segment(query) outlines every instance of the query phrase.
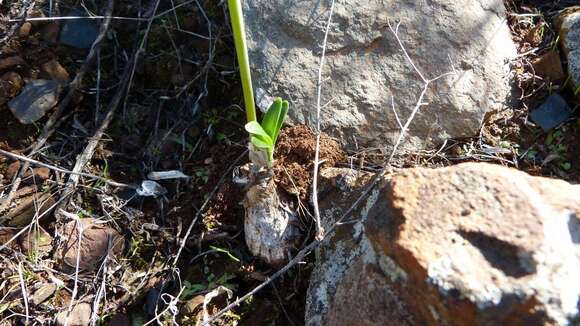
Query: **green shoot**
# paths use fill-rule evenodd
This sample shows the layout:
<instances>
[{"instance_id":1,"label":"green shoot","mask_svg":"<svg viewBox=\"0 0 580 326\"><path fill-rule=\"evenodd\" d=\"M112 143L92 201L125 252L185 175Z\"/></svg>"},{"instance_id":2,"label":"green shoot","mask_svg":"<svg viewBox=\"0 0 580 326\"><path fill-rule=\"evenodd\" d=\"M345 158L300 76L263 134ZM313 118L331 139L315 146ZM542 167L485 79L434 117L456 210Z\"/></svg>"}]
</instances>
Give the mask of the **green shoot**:
<instances>
[{"instance_id":1,"label":"green shoot","mask_svg":"<svg viewBox=\"0 0 580 326\"><path fill-rule=\"evenodd\" d=\"M252 83L248 52L246 42L245 28L241 4L241 0L228 0L228 3L236 52L238 61L243 92L246 112L248 122L256 121L256 117L255 106Z\"/></svg>"},{"instance_id":2,"label":"green shoot","mask_svg":"<svg viewBox=\"0 0 580 326\"><path fill-rule=\"evenodd\" d=\"M272 167L273 157L276 142L280 132L280 130L285 119L289 108L289 103L279 98L277 98L267 111L260 125L257 121L249 121L245 126L246 131L250 134L251 143L256 150L265 152L267 160L266 159L267 167Z\"/></svg>"}]
</instances>

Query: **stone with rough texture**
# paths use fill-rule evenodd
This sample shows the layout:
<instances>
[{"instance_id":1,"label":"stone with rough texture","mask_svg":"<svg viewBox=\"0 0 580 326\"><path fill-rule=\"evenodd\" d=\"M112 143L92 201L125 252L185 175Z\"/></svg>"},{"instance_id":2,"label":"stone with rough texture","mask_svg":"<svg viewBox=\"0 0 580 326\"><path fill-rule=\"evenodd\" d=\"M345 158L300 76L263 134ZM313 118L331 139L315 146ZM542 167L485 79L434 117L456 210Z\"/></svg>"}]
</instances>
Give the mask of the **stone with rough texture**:
<instances>
[{"instance_id":1,"label":"stone with rough texture","mask_svg":"<svg viewBox=\"0 0 580 326\"><path fill-rule=\"evenodd\" d=\"M326 58L323 74L323 92L322 105L321 122L323 130L351 149L356 146L393 147L400 129L392 109L392 97L394 107L403 123L410 117L423 87L423 83L404 56L387 23L395 25L400 21L399 35L406 49L425 78L431 79L453 70L451 62L456 71L456 75L444 77L431 85L423 101L430 104L423 106L415 118L403 147L413 149L428 147L450 137L472 136L476 134L487 111L499 107L512 98L507 61L517 54L506 21L503 2L498 0L438 0L432 1L355 0L351 1L337 1L328 38ZM290 121L314 126L316 117L317 78L322 42L329 12L329 1L248 0L243 2L257 103L262 103L262 90L269 97L279 96L291 100Z\"/></svg>"},{"instance_id":2,"label":"stone with rough texture","mask_svg":"<svg viewBox=\"0 0 580 326\"><path fill-rule=\"evenodd\" d=\"M580 99L580 6L576 6L565 9L555 20L556 24L559 31L560 43L562 47L568 63L568 73L571 83L570 83L577 97Z\"/></svg>"},{"instance_id":3,"label":"stone with rough texture","mask_svg":"<svg viewBox=\"0 0 580 326\"><path fill-rule=\"evenodd\" d=\"M124 248L124 238L118 231L101 221L91 218L84 218L80 220L80 225L74 220L67 223L60 232L62 239L63 239L57 251L57 259L61 265L61 269L65 271L75 271L77 264L77 257L79 270L84 271L93 271L99 268L106 256L109 259L113 259L119 256L122 252ZM79 234L80 236L80 251L79 248Z\"/></svg>"},{"instance_id":4,"label":"stone with rough texture","mask_svg":"<svg viewBox=\"0 0 580 326\"><path fill-rule=\"evenodd\" d=\"M59 96L63 89L63 85L61 81L47 80L29 80L20 94L9 102L8 105L14 116L23 124L31 124L42 118L48 110L52 109L58 102Z\"/></svg>"},{"instance_id":5,"label":"stone with rough texture","mask_svg":"<svg viewBox=\"0 0 580 326\"><path fill-rule=\"evenodd\" d=\"M409 169L381 178L378 185L348 219L355 222L343 224L317 251L317 263L313 272L307 297L306 325L513 325L572 324L579 322L580 277L580 186L557 180L530 176L520 171L485 163L467 163L442 169ZM322 171L320 194L322 214L327 227L347 209L369 182L371 175L343 169L327 169Z\"/></svg>"},{"instance_id":6,"label":"stone with rough texture","mask_svg":"<svg viewBox=\"0 0 580 326\"><path fill-rule=\"evenodd\" d=\"M57 289L57 285L54 283L46 283L48 284L43 284L39 289L34 292L30 299L30 303L34 306L34 305L38 305L44 302L50 298L55 293Z\"/></svg>"},{"instance_id":7,"label":"stone with rough texture","mask_svg":"<svg viewBox=\"0 0 580 326\"><path fill-rule=\"evenodd\" d=\"M62 326L66 325L71 326L89 326L90 322L92 311L91 305L87 303L82 302L75 305L69 313L68 309L64 309L56 314L56 326Z\"/></svg>"}]
</instances>

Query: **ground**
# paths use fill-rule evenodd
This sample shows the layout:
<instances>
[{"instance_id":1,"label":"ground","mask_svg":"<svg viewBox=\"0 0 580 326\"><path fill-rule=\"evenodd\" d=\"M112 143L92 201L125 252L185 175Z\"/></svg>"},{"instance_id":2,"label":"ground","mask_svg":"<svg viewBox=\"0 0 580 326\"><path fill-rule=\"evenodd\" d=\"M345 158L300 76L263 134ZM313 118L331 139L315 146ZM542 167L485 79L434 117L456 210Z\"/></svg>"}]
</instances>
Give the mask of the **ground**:
<instances>
[{"instance_id":1,"label":"ground","mask_svg":"<svg viewBox=\"0 0 580 326\"><path fill-rule=\"evenodd\" d=\"M15 325L28 314L40 322L52 320L55 312L81 301L101 303L96 315L103 324L128 318L135 322L151 320L157 312L166 311L158 319L194 325L203 315L203 297L221 285L233 291L233 298L246 294L275 271L252 257L243 243L243 189L231 182L233 169L247 162L242 98L225 4L211 0L189 1L115 1L114 17L151 17L153 12L156 19L113 20L91 64L83 68L90 49L55 43L66 23L81 22L68 30L95 29L103 19L41 19L47 16L105 16L108 1L45 1L4 2L0 7L0 33L6 37L0 48L0 150L29 157L53 166L47 169L34 164L22 174L22 182L13 200L4 206L18 172L26 163L14 156L0 155L0 223L11 227L0 229L1 244L28 225L24 234L35 235L35 251L22 236L0 252L2 274L0 288L0 325ZM521 169L531 174L563 179L573 183L580 182L580 121L577 116L547 134L529 121L528 116L553 91L563 89L565 81L537 78L532 61L557 48L551 19L556 10L568 3L551 1L508 1L509 22L521 53L531 52L512 64L513 75L524 99L511 109L490 113L478 137L450 141L438 149L398 157L399 167L444 166L466 161L488 161ZM222 325L303 325L304 303L313 258L309 258L220 320ZM67 275L56 257L63 228L73 215L80 219L100 218L125 239L124 252L102 269L81 273L75 279ZM305 126L296 126L282 131L277 158L276 179L281 189L304 205L301 228L307 232L305 242L312 240L312 221L309 214L309 189L314 151L314 134ZM9 111L7 103L21 92L24 79L58 79L68 83L84 69L85 75L62 112L53 109L37 122L23 126ZM330 138L322 136L322 157L327 165L340 165L375 170L385 156L363 153L344 153ZM134 189L151 171L179 170L192 178L159 181L167 193L157 198L136 196ZM64 193L70 174L53 168L73 170L80 155L102 125L106 128L83 171L99 178L83 177L72 193ZM33 296L54 282L59 286L40 304L22 301L22 285ZM224 307L229 298L222 293L207 306L210 315ZM27 11L39 20L25 23L17 19ZM570 93L563 91L570 106L578 106ZM44 215L35 214L57 204L57 209ZM106 114L114 109L114 117L107 126ZM118 104L114 101L120 88L122 97ZM184 250L177 256L185 234ZM62 92L61 99L67 97L70 87ZM5 222L5 216L18 216ZM39 147L33 156L30 150Z\"/></svg>"}]
</instances>

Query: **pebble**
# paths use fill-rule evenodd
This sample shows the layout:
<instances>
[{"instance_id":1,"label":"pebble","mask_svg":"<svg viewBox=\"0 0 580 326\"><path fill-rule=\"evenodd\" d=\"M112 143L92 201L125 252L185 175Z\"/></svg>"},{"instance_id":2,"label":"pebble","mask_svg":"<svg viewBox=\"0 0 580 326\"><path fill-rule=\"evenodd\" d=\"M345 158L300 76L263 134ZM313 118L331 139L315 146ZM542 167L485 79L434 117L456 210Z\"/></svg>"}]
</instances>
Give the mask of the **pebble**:
<instances>
[{"instance_id":1,"label":"pebble","mask_svg":"<svg viewBox=\"0 0 580 326\"><path fill-rule=\"evenodd\" d=\"M33 306L38 305L42 303L52 296L56 291L57 289L57 285L53 283L48 283L43 285L31 296L30 301L30 302Z\"/></svg>"},{"instance_id":2,"label":"pebble","mask_svg":"<svg viewBox=\"0 0 580 326\"><path fill-rule=\"evenodd\" d=\"M99 32L99 30L95 24L91 20L85 19L80 19L78 20L68 20L63 24L59 39L60 43L80 49L90 48L97 37ZM82 15L82 12L72 11L70 15Z\"/></svg>"},{"instance_id":3,"label":"pebble","mask_svg":"<svg viewBox=\"0 0 580 326\"><path fill-rule=\"evenodd\" d=\"M21 27L19 31L19 36L24 38L29 36L32 28L32 24L29 22L25 22Z\"/></svg>"},{"instance_id":4,"label":"pebble","mask_svg":"<svg viewBox=\"0 0 580 326\"><path fill-rule=\"evenodd\" d=\"M75 305L70 313L68 311L68 305L61 311L57 313L56 318L56 325L60 326L64 326L65 324L69 326L86 326L90 324L90 319L92 311L91 305L83 302Z\"/></svg>"},{"instance_id":5,"label":"pebble","mask_svg":"<svg viewBox=\"0 0 580 326\"><path fill-rule=\"evenodd\" d=\"M20 94L9 102L8 105L15 117L23 124L30 124L35 122L42 118L46 113L49 110L55 106L63 89L63 83L59 81L47 80L29 80Z\"/></svg>"},{"instance_id":6,"label":"pebble","mask_svg":"<svg viewBox=\"0 0 580 326\"><path fill-rule=\"evenodd\" d=\"M44 63L40 66L41 72L41 77L47 79L66 81L70 81L70 76L67 70L55 59L54 59Z\"/></svg>"},{"instance_id":7,"label":"pebble","mask_svg":"<svg viewBox=\"0 0 580 326\"><path fill-rule=\"evenodd\" d=\"M550 95L540 107L530 113L530 119L541 127L546 132L547 132L565 122L572 114L572 113L565 99L555 92L554 94Z\"/></svg>"}]
</instances>

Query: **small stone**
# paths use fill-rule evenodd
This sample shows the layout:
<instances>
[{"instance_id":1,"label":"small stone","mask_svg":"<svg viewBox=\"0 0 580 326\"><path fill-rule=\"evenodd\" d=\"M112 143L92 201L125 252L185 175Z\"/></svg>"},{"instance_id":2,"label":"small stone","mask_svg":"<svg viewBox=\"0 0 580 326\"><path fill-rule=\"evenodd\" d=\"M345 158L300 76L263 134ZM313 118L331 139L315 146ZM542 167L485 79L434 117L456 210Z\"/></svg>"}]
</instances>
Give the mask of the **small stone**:
<instances>
[{"instance_id":1,"label":"small stone","mask_svg":"<svg viewBox=\"0 0 580 326\"><path fill-rule=\"evenodd\" d=\"M554 93L546 99L544 103L537 109L531 112L530 115L531 120L537 124L546 132L556 127L566 121L572 114L572 113L565 99L558 94Z\"/></svg>"},{"instance_id":2,"label":"small stone","mask_svg":"<svg viewBox=\"0 0 580 326\"><path fill-rule=\"evenodd\" d=\"M79 227L74 220L67 223L60 232L63 241L57 251L57 259L60 263L60 269L66 272L75 270L77 259L77 253L80 253L79 264L79 269L85 271L93 271L97 269L107 255L113 258L121 254L124 247L124 237L114 229L107 225L103 224L92 218L84 218L80 220L83 231L80 242L80 252L79 250Z\"/></svg>"},{"instance_id":3,"label":"small stone","mask_svg":"<svg viewBox=\"0 0 580 326\"><path fill-rule=\"evenodd\" d=\"M34 293L30 299L30 303L34 306L34 305L38 305L42 303L52 296L56 291L57 289L57 285L53 283L49 283L42 286L35 292Z\"/></svg>"},{"instance_id":4,"label":"small stone","mask_svg":"<svg viewBox=\"0 0 580 326\"><path fill-rule=\"evenodd\" d=\"M4 217L8 222L5 223L9 226L22 227L27 225L32 221L35 216L42 215L56 203L54 196L49 192L36 192L36 186L31 186L21 189L27 191L27 193L22 197L17 200L17 206L11 209ZM34 189L32 194L28 193L29 188Z\"/></svg>"},{"instance_id":5,"label":"small stone","mask_svg":"<svg viewBox=\"0 0 580 326\"><path fill-rule=\"evenodd\" d=\"M42 257L50 252L52 248L52 236L46 231L41 227L36 228L28 232L26 232L19 237L20 242L20 246L23 253L30 256L38 257Z\"/></svg>"},{"instance_id":6,"label":"small stone","mask_svg":"<svg viewBox=\"0 0 580 326\"><path fill-rule=\"evenodd\" d=\"M29 80L21 93L9 102L8 106L16 118L23 124L30 124L35 122L42 118L46 113L58 103L59 96L63 89L62 82L50 80Z\"/></svg>"},{"instance_id":7,"label":"small stone","mask_svg":"<svg viewBox=\"0 0 580 326\"><path fill-rule=\"evenodd\" d=\"M34 168L33 171L34 178L36 179L35 181L39 183L44 181L48 179L50 175L50 169L49 169L45 167L41 167L39 168Z\"/></svg>"},{"instance_id":8,"label":"small stone","mask_svg":"<svg viewBox=\"0 0 580 326\"><path fill-rule=\"evenodd\" d=\"M90 48L97 37L99 32L99 30L95 24L91 20L85 19L80 19L76 20L67 20L63 25L60 35L59 41L63 44L80 49ZM82 12L73 10L70 14L79 16L84 14Z\"/></svg>"},{"instance_id":9,"label":"small stone","mask_svg":"<svg viewBox=\"0 0 580 326\"><path fill-rule=\"evenodd\" d=\"M32 28L32 24L29 22L25 22L21 27L19 31L19 36L24 38L29 36Z\"/></svg>"},{"instance_id":10,"label":"small stone","mask_svg":"<svg viewBox=\"0 0 580 326\"><path fill-rule=\"evenodd\" d=\"M40 66L41 72L41 77L47 79L67 81L70 80L70 76L66 69L55 59L54 59L45 63Z\"/></svg>"},{"instance_id":11,"label":"small stone","mask_svg":"<svg viewBox=\"0 0 580 326\"><path fill-rule=\"evenodd\" d=\"M17 56L11 56L13 57L8 57L0 60L0 71L4 71L5 70L23 65L25 65L25 62L21 57Z\"/></svg>"},{"instance_id":12,"label":"small stone","mask_svg":"<svg viewBox=\"0 0 580 326\"><path fill-rule=\"evenodd\" d=\"M536 75L555 83L560 83L564 81L566 77L559 54L555 51L550 51L536 59L532 63Z\"/></svg>"},{"instance_id":13,"label":"small stone","mask_svg":"<svg viewBox=\"0 0 580 326\"><path fill-rule=\"evenodd\" d=\"M90 324L90 320L92 312L91 305L83 302L75 305L70 313L68 311L68 306L63 310L56 314L56 325L61 326L67 325L70 326L86 326Z\"/></svg>"},{"instance_id":14,"label":"small stone","mask_svg":"<svg viewBox=\"0 0 580 326\"><path fill-rule=\"evenodd\" d=\"M8 166L6 170L6 176L9 180L13 180L15 176L18 172L20 169L21 165L20 161L15 161L8 165Z\"/></svg>"},{"instance_id":15,"label":"small stone","mask_svg":"<svg viewBox=\"0 0 580 326\"><path fill-rule=\"evenodd\" d=\"M0 227L0 245L4 245L14 237L18 230L17 228L5 227ZM13 240L9 246L11 248L13 248L14 241Z\"/></svg>"}]
</instances>

